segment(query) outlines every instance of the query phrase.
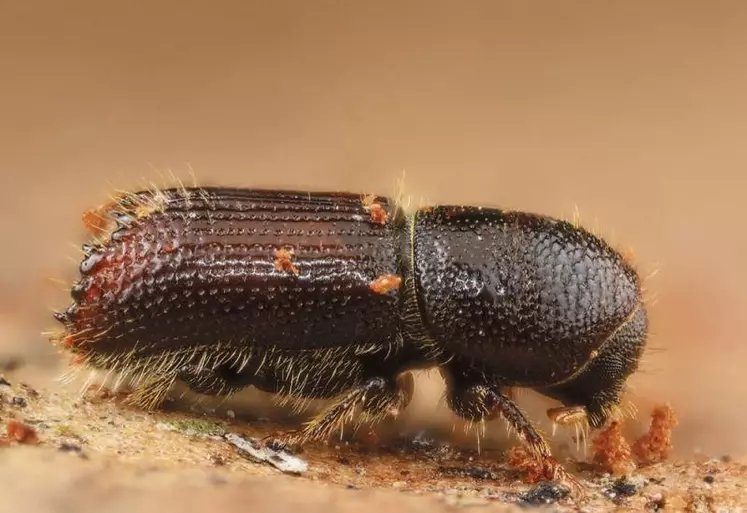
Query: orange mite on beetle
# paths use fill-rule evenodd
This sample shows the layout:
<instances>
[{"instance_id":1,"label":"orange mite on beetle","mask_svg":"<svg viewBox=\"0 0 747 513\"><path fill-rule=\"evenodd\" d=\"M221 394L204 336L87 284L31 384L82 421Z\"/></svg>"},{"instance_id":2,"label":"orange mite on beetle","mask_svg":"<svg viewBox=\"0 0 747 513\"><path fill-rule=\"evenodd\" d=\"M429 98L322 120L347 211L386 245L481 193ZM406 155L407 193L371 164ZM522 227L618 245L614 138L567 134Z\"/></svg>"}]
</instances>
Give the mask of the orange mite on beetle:
<instances>
[{"instance_id":1,"label":"orange mite on beetle","mask_svg":"<svg viewBox=\"0 0 747 513\"><path fill-rule=\"evenodd\" d=\"M552 456L548 443L513 400L512 388L530 388L562 404L547 411L553 422L599 429L617 418L625 382L636 371L647 341L648 321L639 276L627 257L599 237L574 224L538 214L470 206L434 205L408 211L387 197L348 193L213 187L179 188L128 193L84 218L96 237L85 246L78 282L72 287L72 305L55 316L65 327L59 339L78 364L115 373L133 386L130 402L146 407L157 407L177 380L199 393L224 396L250 386L296 400L331 399L329 407L284 441L292 444L325 439L358 409L377 419L407 406L413 393L412 370L438 368L445 380L447 404L459 417L476 422L502 416L549 476L576 482Z\"/></svg>"}]
</instances>

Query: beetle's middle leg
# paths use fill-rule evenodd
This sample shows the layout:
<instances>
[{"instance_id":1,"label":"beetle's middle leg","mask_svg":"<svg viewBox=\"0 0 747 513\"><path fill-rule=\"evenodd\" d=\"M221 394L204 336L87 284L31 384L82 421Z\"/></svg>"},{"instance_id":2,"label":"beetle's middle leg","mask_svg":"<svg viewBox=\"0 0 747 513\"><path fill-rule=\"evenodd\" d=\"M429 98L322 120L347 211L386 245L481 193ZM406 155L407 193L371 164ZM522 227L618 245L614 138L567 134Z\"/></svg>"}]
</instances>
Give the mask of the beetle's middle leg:
<instances>
[{"instance_id":1,"label":"beetle's middle leg","mask_svg":"<svg viewBox=\"0 0 747 513\"><path fill-rule=\"evenodd\" d=\"M502 417L527 447L535 458L543 465L546 479L560 479L580 488L578 481L566 471L563 467L554 457L547 442L518 406L504 391L502 386L486 382L476 373L454 372L450 369L444 372L447 384L447 403L454 413L467 420L491 420L498 416Z\"/></svg>"},{"instance_id":2,"label":"beetle's middle leg","mask_svg":"<svg viewBox=\"0 0 747 513\"><path fill-rule=\"evenodd\" d=\"M285 445L298 445L306 442L326 439L336 431L344 429L344 424L352 420L360 408L361 417L377 422L388 416L395 416L408 405L412 397L414 389L414 381L411 373L407 372L395 377L385 377L379 376L367 378L352 388L337 399L327 408L310 421L299 431L275 441Z\"/></svg>"}]
</instances>

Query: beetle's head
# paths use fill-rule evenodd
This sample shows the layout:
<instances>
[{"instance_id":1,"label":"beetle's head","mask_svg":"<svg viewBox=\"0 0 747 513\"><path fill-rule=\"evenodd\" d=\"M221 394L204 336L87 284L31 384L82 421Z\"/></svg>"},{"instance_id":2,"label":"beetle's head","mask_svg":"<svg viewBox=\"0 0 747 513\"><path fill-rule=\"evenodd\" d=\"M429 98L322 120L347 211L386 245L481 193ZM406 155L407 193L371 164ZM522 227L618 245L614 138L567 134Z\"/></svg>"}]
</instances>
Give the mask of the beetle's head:
<instances>
[{"instance_id":1,"label":"beetle's head","mask_svg":"<svg viewBox=\"0 0 747 513\"><path fill-rule=\"evenodd\" d=\"M632 313L605 342L598 353L578 376L562 384L542 391L546 395L557 399L567 406L582 406L590 426L599 429L618 413L621 396L627 380L637 369L645 347L648 329L648 319L645 304L641 301Z\"/></svg>"}]
</instances>

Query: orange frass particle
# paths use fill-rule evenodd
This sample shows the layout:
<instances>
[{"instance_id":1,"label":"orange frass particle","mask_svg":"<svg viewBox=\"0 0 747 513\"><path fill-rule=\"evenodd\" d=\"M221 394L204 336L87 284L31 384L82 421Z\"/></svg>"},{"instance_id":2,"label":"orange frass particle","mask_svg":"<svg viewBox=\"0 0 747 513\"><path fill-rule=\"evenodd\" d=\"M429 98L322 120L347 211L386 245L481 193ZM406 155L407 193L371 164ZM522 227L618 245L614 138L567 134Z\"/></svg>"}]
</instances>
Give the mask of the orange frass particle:
<instances>
[{"instance_id":1,"label":"orange frass particle","mask_svg":"<svg viewBox=\"0 0 747 513\"><path fill-rule=\"evenodd\" d=\"M84 225L92 235L98 235L99 233L108 231L112 221L107 214L117 206L123 198L123 195L119 195L108 202L95 208L83 212L82 217Z\"/></svg>"},{"instance_id":2,"label":"orange frass particle","mask_svg":"<svg viewBox=\"0 0 747 513\"><path fill-rule=\"evenodd\" d=\"M535 457L523 446L513 446L508 453L508 465L513 468L521 472L522 481L528 484L533 484L543 480L547 479L545 465Z\"/></svg>"},{"instance_id":3,"label":"orange frass particle","mask_svg":"<svg viewBox=\"0 0 747 513\"><path fill-rule=\"evenodd\" d=\"M84 211L82 215L82 220L86 228L91 234L96 235L107 230L110 220L103 215L104 207Z\"/></svg>"},{"instance_id":4,"label":"orange frass particle","mask_svg":"<svg viewBox=\"0 0 747 513\"><path fill-rule=\"evenodd\" d=\"M62 339L62 344L65 348L69 349L75 347L76 343L76 338L74 334L67 334L69 335L65 335Z\"/></svg>"},{"instance_id":5,"label":"orange frass particle","mask_svg":"<svg viewBox=\"0 0 747 513\"><path fill-rule=\"evenodd\" d=\"M34 444L38 443L38 438L35 429L32 427L15 420L12 420L7 423L6 430L8 439L23 444Z\"/></svg>"},{"instance_id":6,"label":"orange frass particle","mask_svg":"<svg viewBox=\"0 0 747 513\"><path fill-rule=\"evenodd\" d=\"M176 251L178 249L179 245L178 241L173 241L169 242L164 242L161 247L162 251L165 253L172 253Z\"/></svg>"},{"instance_id":7,"label":"orange frass particle","mask_svg":"<svg viewBox=\"0 0 747 513\"><path fill-rule=\"evenodd\" d=\"M298 267L293 264L292 259L294 254L293 250L285 249L282 248L275 251L275 269L278 271L288 271L292 272L297 275L301 272L299 271Z\"/></svg>"},{"instance_id":8,"label":"orange frass particle","mask_svg":"<svg viewBox=\"0 0 747 513\"><path fill-rule=\"evenodd\" d=\"M388 219L388 214L380 203L376 202L377 196L372 194L370 194L365 196L362 200L363 207L369 212L371 221L376 224L385 224Z\"/></svg>"},{"instance_id":9,"label":"orange frass particle","mask_svg":"<svg viewBox=\"0 0 747 513\"><path fill-rule=\"evenodd\" d=\"M384 294L391 290L399 289L402 281L402 277L392 274L386 274L378 277L369 284L369 289L378 294Z\"/></svg>"},{"instance_id":10,"label":"orange frass particle","mask_svg":"<svg viewBox=\"0 0 747 513\"><path fill-rule=\"evenodd\" d=\"M639 463L644 465L656 463L663 461L667 459L672 448L671 437L673 429L678 423L672 407L668 404L655 408L652 413L652 420L648 432L641 436L633 445L633 452Z\"/></svg>"},{"instance_id":11,"label":"orange frass particle","mask_svg":"<svg viewBox=\"0 0 747 513\"><path fill-rule=\"evenodd\" d=\"M74 354L70 359L68 364L72 367L82 366L82 365L86 364L87 360L86 356L82 354Z\"/></svg>"},{"instance_id":12,"label":"orange frass particle","mask_svg":"<svg viewBox=\"0 0 747 513\"><path fill-rule=\"evenodd\" d=\"M630 446L623 436L621 423L614 421L593 440L594 452L594 462L606 471L614 475L621 475L629 473L635 470L635 464L632 459Z\"/></svg>"}]
</instances>

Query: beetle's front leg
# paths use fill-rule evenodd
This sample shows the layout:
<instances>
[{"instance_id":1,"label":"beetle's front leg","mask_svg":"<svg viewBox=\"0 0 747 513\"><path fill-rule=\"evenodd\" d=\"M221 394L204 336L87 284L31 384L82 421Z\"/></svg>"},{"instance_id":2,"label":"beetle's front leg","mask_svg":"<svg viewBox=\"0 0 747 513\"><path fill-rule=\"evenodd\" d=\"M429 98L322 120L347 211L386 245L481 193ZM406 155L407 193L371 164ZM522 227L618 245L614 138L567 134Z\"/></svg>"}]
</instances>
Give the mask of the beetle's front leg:
<instances>
[{"instance_id":1,"label":"beetle's front leg","mask_svg":"<svg viewBox=\"0 0 747 513\"><path fill-rule=\"evenodd\" d=\"M551 452L546 441L516 404L499 387L481 384L472 384L470 385L453 385L447 392L447 401L450 408L459 416L468 420L492 420L499 416L503 418L529 448L533 454L542 460L552 460Z\"/></svg>"},{"instance_id":2,"label":"beetle's front leg","mask_svg":"<svg viewBox=\"0 0 747 513\"><path fill-rule=\"evenodd\" d=\"M548 409L546 413L553 426L553 434L558 425L565 427L574 426L576 429L577 440L579 440L579 427L585 440L587 437L587 432L589 425L588 412L584 406L574 405L562 406Z\"/></svg>"},{"instance_id":3,"label":"beetle's front leg","mask_svg":"<svg viewBox=\"0 0 747 513\"><path fill-rule=\"evenodd\" d=\"M546 478L550 480L558 478L569 483L578 489L582 488L577 480L567 472L564 468L553 456L547 442L514 401L505 394L502 386L486 383L476 375L470 376L468 372L444 372L446 378L447 386L447 403L454 413L467 420L491 420L500 415L528 448L532 454L543 466Z\"/></svg>"}]
</instances>

